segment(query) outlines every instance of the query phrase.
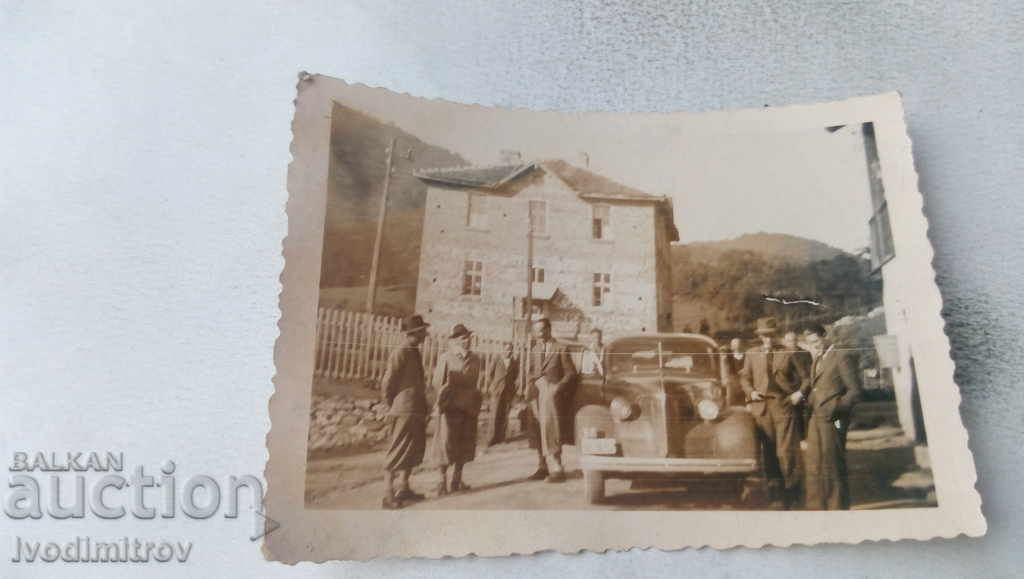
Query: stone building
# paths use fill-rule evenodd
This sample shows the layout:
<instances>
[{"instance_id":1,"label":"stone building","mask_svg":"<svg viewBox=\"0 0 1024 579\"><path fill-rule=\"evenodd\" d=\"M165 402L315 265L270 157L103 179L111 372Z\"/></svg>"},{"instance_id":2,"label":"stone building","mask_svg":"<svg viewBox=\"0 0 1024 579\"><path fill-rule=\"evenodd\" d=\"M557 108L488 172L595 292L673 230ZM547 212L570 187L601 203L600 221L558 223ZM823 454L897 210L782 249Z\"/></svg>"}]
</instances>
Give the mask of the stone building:
<instances>
[{"instance_id":1,"label":"stone building","mask_svg":"<svg viewBox=\"0 0 1024 579\"><path fill-rule=\"evenodd\" d=\"M527 258L531 226L533 251L532 292L535 318L542 315L552 319L555 336L569 340L581 338L595 326L609 338L625 333L671 331L672 321L670 242L679 240L670 199L636 190L560 160L527 163L515 162L498 166L430 170L416 173L428 185L416 303L416 308L440 333L461 322L482 335L503 338L521 336L527 293Z\"/></svg>"}]
</instances>

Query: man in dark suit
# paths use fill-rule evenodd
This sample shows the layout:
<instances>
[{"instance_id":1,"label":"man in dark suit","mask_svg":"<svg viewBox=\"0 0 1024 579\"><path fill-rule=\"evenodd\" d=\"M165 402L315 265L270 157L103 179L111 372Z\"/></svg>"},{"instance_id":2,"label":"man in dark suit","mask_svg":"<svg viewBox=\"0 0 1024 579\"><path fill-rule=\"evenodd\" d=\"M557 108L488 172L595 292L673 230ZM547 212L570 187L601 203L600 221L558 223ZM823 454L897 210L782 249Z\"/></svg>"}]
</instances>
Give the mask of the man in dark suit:
<instances>
[{"instance_id":1,"label":"man in dark suit","mask_svg":"<svg viewBox=\"0 0 1024 579\"><path fill-rule=\"evenodd\" d=\"M796 414L798 438L802 440L804 436L804 423L803 410L811 385L810 376L812 361L811 353L801 348L798 344L796 331L787 331L783 338L782 348L777 355L777 362L774 366L775 380L780 389L787 394L784 401L794 408Z\"/></svg>"},{"instance_id":2,"label":"man in dark suit","mask_svg":"<svg viewBox=\"0 0 1024 579\"><path fill-rule=\"evenodd\" d=\"M516 383L519 376L519 361L514 355L514 345L510 342L504 346L502 356L494 358L486 374L486 383L489 389L490 395L488 446L496 445L505 441L510 404L516 392Z\"/></svg>"},{"instance_id":3,"label":"man in dark suit","mask_svg":"<svg viewBox=\"0 0 1024 579\"><path fill-rule=\"evenodd\" d=\"M761 345L748 350L740 378L742 387L747 396L748 406L754 416L762 446L762 453L768 485L774 500L781 501L783 508L790 508L798 497L799 489L798 463L799 441L796 425L796 414L787 397L790 393L782 389L776 381L775 367L779 362L779 353L772 340L776 330L775 318L758 318L756 332L762 340Z\"/></svg>"},{"instance_id":4,"label":"man in dark suit","mask_svg":"<svg viewBox=\"0 0 1024 579\"><path fill-rule=\"evenodd\" d=\"M566 348L552 338L550 319L542 318L534 323L532 330L535 341L532 347L532 357L529 379L528 401L536 419L530 422L535 431L533 438L538 442L538 469L528 480L546 480L554 484L566 481L561 458L561 448L567 433L563 433L560 416L569 410L562 407L566 398L563 394L570 388L577 376L577 370Z\"/></svg>"},{"instance_id":5,"label":"man in dark suit","mask_svg":"<svg viewBox=\"0 0 1024 579\"><path fill-rule=\"evenodd\" d=\"M845 427L854 406L863 394L852 356L830 340L822 326L816 326L807 331L805 339L814 354L811 375L811 388L808 400L811 411L807 435L807 447L805 457L805 503L807 509L822 510L850 509L850 498L847 467L845 453Z\"/></svg>"}]
</instances>

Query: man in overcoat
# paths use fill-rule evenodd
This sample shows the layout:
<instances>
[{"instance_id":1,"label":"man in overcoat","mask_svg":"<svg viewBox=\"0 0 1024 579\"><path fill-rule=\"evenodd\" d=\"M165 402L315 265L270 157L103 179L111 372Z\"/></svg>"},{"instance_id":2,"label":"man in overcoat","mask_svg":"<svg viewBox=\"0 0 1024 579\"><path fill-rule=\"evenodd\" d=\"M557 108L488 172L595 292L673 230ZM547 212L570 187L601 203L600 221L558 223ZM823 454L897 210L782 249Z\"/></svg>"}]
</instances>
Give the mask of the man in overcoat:
<instances>
[{"instance_id":1,"label":"man in overcoat","mask_svg":"<svg viewBox=\"0 0 1024 579\"><path fill-rule=\"evenodd\" d=\"M780 387L775 378L775 365L779 363L779 353L773 341L777 326L773 317L757 319L756 332L763 342L746 353L744 366L741 371L741 385L747 397L748 406L755 419L763 457L768 486L774 500L781 501L783 508L791 507L799 494L798 463L799 443L795 410L787 398L789 394Z\"/></svg>"},{"instance_id":2,"label":"man in overcoat","mask_svg":"<svg viewBox=\"0 0 1024 579\"><path fill-rule=\"evenodd\" d=\"M807 448L805 454L805 505L807 509L820 510L850 509L850 496L845 447L844 421L848 421L853 408L863 394L853 357L827 338L825 329L819 325L808 330L805 338L814 355L811 373L811 388L808 400L811 412L807 427Z\"/></svg>"},{"instance_id":3,"label":"man in overcoat","mask_svg":"<svg viewBox=\"0 0 1024 579\"><path fill-rule=\"evenodd\" d=\"M560 483L566 480L561 458L562 445L568 434L563 432L560 416L570 411L565 405L566 393L572 386L577 377L577 370L566 347L554 340L551 334L551 321L547 318L541 318L535 322L532 329L535 342L533 346L529 382L528 400L536 420L532 421L532 427L539 431L534 433L533 438L538 441L538 469L528 480L545 480L552 483Z\"/></svg>"},{"instance_id":4,"label":"man in overcoat","mask_svg":"<svg viewBox=\"0 0 1024 579\"><path fill-rule=\"evenodd\" d=\"M403 320L401 326L404 333L404 342L390 353L381 385L383 399L389 405L388 420L389 443L385 458L385 494L381 506L386 509L400 508L403 502L424 499L423 495L413 492L408 484L412 469L423 462L426 443L426 421L427 415L426 382L420 347L427 334L427 326L420 315L413 315ZM395 493L394 482L397 474L399 481L399 490Z\"/></svg>"},{"instance_id":5,"label":"man in overcoat","mask_svg":"<svg viewBox=\"0 0 1024 579\"><path fill-rule=\"evenodd\" d=\"M481 371L480 357L470 350L471 332L462 324L456 324L449 338L449 350L439 357L432 382L437 393L437 401L434 413L436 424L432 449L432 456L440 471L440 480L437 489L438 496L471 489L462 480L464 464L474 460L476 452L477 421L481 406L482 398L477 386ZM447 478L449 466L452 470L450 483Z\"/></svg>"}]
</instances>

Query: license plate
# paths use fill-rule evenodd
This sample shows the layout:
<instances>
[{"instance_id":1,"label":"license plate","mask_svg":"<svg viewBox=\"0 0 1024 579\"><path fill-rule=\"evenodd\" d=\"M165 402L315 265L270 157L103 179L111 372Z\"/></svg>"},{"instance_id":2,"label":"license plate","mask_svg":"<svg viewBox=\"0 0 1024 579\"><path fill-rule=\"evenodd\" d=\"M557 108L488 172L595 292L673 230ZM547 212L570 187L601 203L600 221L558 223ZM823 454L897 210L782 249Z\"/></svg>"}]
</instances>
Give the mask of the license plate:
<instances>
[{"instance_id":1,"label":"license plate","mask_svg":"<svg viewBox=\"0 0 1024 579\"><path fill-rule=\"evenodd\" d=\"M602 455L613 455L617 454L617 445L615 439L607 438L596 438L592 439L583 439L582 450L583 454Z\"/></svg>"}]
</instances>

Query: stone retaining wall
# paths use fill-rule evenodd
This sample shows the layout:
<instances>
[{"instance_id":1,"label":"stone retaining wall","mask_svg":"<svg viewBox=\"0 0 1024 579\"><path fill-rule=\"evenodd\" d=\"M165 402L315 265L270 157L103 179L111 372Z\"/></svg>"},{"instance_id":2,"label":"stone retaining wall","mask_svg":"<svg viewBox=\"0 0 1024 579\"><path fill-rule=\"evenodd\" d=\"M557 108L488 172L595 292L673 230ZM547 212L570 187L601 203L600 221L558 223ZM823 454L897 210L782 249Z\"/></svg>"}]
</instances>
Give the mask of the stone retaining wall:
<instances>
[{"instance_id":1,"label":"stone retaining wall","mask_svg":"<svg viewBox=\"0 0 1024 579\"><path fill-rule=\"evenodd\" d=\"M311 402L310 423L308 443L308 453L313 454L352 451L359 449L382 449L388 437L386 420L388 408L382 401L371 399L353 399L338 395L313 393ZM487 415L489 403L485 395L479 421L478 433L481 438L485 437L488 430L488 420ZM516 436L520 430L517 419L513 415L509 420L509 436ZM428 421L428 437L433 431L433 421Z\"/></svg>"},{"instance_id":2,"label":"stone retaining wall","mask_svg":"<svg viewBox=\"0 0 1024 579\"><path fill-rule=\"evenodd\" d=\"M370 399L353 399L337 396L314 394L311 403L310 423L308 449L310 453L361 446L375 446L387 439L386 423L387 405L382 402Z\"/></svg>"}]
</instances>

